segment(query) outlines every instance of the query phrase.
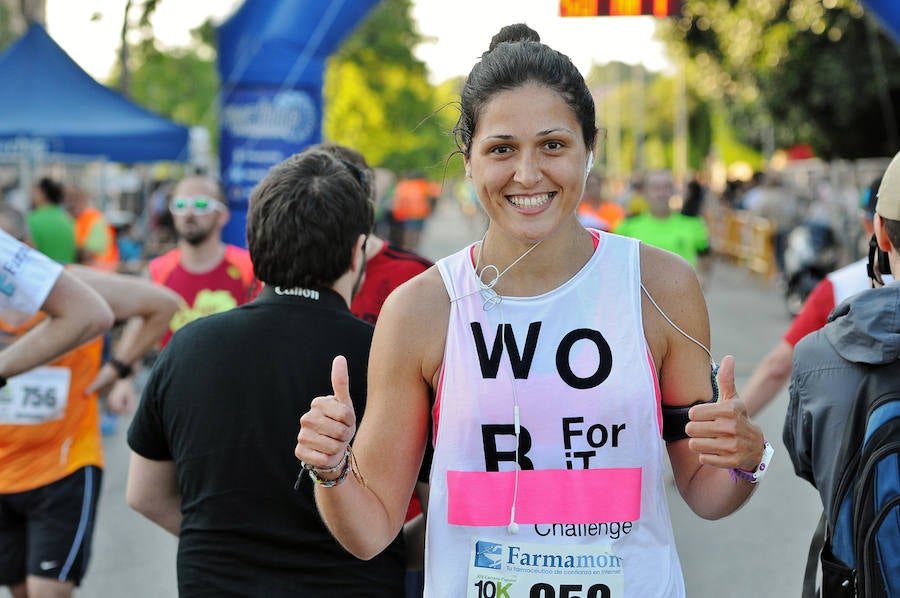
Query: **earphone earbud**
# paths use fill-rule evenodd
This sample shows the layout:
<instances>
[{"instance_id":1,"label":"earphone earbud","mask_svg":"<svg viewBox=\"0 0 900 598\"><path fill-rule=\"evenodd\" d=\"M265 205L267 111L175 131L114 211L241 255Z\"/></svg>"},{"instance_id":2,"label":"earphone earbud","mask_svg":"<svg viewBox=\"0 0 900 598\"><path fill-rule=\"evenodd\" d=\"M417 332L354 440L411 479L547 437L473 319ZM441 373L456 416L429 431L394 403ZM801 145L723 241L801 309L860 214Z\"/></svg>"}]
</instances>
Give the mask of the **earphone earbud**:
<instances>
[{"instance_id":1,"label":"earphone earbud","mask_svg":"<svg viewBox=\"0 0 900 598\"><path fill-rule=\"evenodd\" d=\"M466 178L471 178L471 172L469 168L466 168L465 170L465 174Z\"/></svg>"},{"instance_id":2,"label":"earphone earbud","mask_svg":"<svg viewBox=\"0 0 900 598\"><path fill-rule=\"evenodd\" d=\"M510 514L510 522L507 528L509 534L517 534L519 530L519 525L515 521L515 504L513 504Z\"/></svg>"},{"instance_id":3,"label":"earphone earbud","mask_svg":"<svg viewBox=\"0 0 900 598\"><path fill-rule=\"evenodd\" d=\"M585 176L587 177L590 173L593 167L594 163L594 155L592 149L589 154L588 160L585 172Z\"/></svg>"}]
</instances>

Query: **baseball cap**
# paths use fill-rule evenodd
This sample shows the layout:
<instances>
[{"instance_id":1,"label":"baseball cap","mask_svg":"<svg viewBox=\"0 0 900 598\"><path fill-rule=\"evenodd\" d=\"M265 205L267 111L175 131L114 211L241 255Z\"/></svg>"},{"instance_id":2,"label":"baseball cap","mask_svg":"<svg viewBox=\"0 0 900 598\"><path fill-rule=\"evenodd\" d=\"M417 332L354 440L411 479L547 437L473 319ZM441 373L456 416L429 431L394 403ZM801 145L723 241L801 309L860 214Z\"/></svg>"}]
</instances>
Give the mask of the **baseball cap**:
<instances>
[{"instance_id":1,"label":"baseball cap","mask_svg":"<svg viewBox=\"0 0 900 598\"><path fill-rule=\"evenodd\" d=\"M887 168L883 176L878 192L877 203L875 211L882 217L887 219L900 221L900 151L893 158Z\"/></svg>"}]
</instances>

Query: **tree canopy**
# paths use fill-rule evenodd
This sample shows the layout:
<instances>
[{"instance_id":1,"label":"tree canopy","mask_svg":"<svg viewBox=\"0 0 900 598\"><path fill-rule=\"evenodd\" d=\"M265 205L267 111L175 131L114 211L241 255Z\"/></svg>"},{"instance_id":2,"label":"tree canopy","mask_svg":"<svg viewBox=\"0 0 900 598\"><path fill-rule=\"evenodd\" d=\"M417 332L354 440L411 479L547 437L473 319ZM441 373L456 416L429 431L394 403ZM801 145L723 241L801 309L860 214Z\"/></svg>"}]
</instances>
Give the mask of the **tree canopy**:
<instances>
[{"instance_id":1,"label":"tree canopy","mask_svg":"<svg viewBox=\"0 0 900 598\"><path fill-rule=\"evenodd\" d=\"M769 136L781 147L808 142L820 157L849 159L893 154L897 146L897 112L900 105L900 49L875 25L857 0L685 0L683 18L662 23L661 31L672 53L688 61L690 85L703 98L723 104L741 139L763 150Z\"/></svg>"}]
</instances>

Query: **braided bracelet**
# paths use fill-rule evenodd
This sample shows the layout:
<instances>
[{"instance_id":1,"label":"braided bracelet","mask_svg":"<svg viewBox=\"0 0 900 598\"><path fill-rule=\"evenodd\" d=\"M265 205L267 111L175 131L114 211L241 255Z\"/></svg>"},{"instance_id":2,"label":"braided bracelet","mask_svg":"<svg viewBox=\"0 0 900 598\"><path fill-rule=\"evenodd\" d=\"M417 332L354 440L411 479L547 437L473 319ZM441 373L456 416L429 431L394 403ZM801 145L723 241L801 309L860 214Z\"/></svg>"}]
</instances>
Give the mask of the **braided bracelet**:
<instances>
[{"instance_id":1,"label":"braided bracelet","mask_svg":"<svg viewBox=\"0 0 900 598\"><path fill-rule=\"evenodd\" d=\"M302 469L306 470L309 476L313 481L317 485L328 488L336 486L344 481L349 471L353 473L358 482L363 488L367 487L366 482L359 470L355 457L350 446L348 444L343 458L337 465L327 468L322 468L310 465L301 461ZM325 473L332 473L341 469L340 475L336 478L332 480L323 479L320 474ZM300 476L294 486L295 491L299 488L300 480Z\"/></svg>"},{"instance_id":2,"label":"braided bracelet","mask_svg":"<svg viewBox=\"0 0 900 598\"><path fill-rule=\"evenodd\" d=\"M313 467L307 468L308 474L315 484L327 489L338 485L343 482L351 468L350 460L346 452L340 464L335 467L326 469L314 468ZM334 472L338 467L342 467L340 475L336 478L330 480L320 477L319 472Z\"/></svg>"},{"instance_id":3,"label":"braided bracelet","mask_svg":"<svg viewBox=\"0 0 900 598\"><path fill-rule=\"evenodd\" d=\"M328 473L333 473L344 468L348 459L349 447L346 451L342 460L334 466L326 468L314 466L306 463L301 462L302 468L311 472L315 471L317 474Z\"/></svg>"}]
</instances>

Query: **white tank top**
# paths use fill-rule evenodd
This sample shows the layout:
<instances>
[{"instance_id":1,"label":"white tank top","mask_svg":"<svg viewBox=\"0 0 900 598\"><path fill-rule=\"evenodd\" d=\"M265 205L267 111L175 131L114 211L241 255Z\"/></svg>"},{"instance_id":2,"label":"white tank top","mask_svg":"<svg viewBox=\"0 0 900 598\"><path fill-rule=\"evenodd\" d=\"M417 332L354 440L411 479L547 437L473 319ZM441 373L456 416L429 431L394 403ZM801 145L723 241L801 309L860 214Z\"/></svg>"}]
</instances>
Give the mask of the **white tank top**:
<instances>
[{"instance_id":1,"label":"white tank top","mask_svg":"<svg viewBox=\"0 0 900 598\"><path fill-rule=\"evenodd\" d=\"M832 283L834 302L832 309L850 297L871 288L871 283L867 271L868 258L864 258L845 266L827 275L828 280ZM889 284L893 279L890 274L882 275L884 283Z\"/></svg>"},{"instance_id":2,"label":"white tank top","mask_svg":"<svg viewBox=\"0 0 900 598\"><path fill-rule=\"evenodd\" d=\"M435 440L426 541L426 597L545 598L568 595L590 598L683 597L684 585L673 536L663 482L664 469L658 384L643 330L641 313L639 242L615 235L595 232L600 241L591 259L573 278L551 292L535 297L504 297L493 308L476 275L469 247L437 263L452 303L441 376L434 409ZM516 401L519 415L519 471L516 466ZM516 533L510 531L513 507Z\"/></svg>"}]
</instances>

